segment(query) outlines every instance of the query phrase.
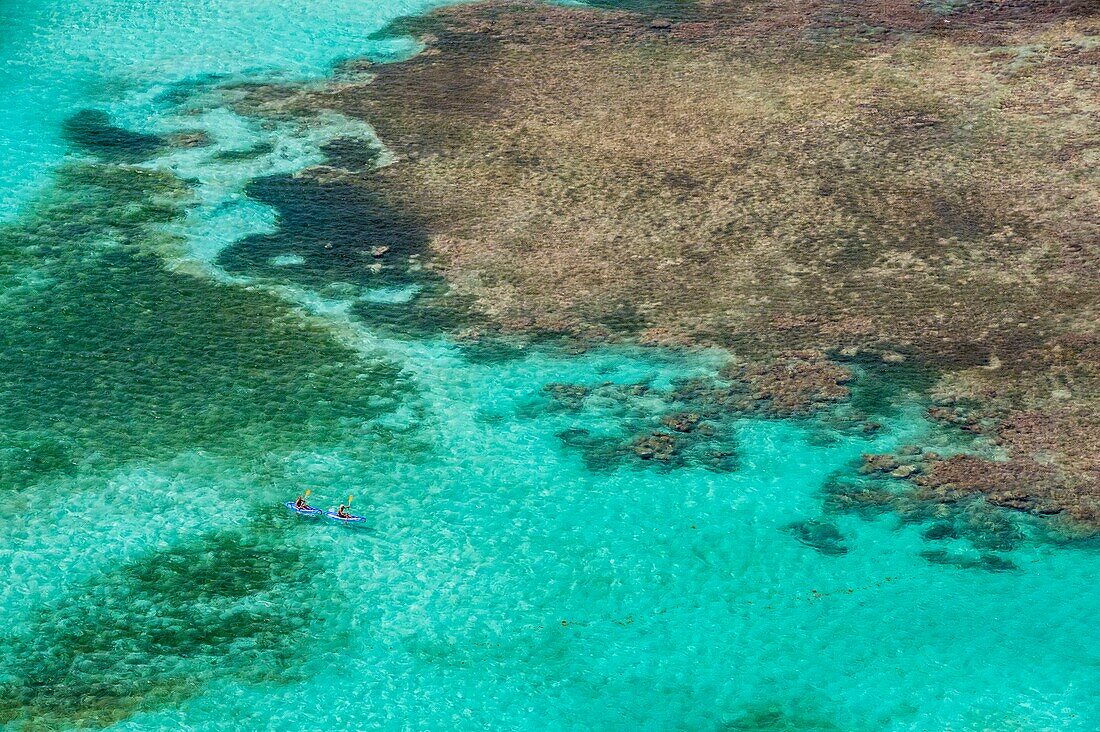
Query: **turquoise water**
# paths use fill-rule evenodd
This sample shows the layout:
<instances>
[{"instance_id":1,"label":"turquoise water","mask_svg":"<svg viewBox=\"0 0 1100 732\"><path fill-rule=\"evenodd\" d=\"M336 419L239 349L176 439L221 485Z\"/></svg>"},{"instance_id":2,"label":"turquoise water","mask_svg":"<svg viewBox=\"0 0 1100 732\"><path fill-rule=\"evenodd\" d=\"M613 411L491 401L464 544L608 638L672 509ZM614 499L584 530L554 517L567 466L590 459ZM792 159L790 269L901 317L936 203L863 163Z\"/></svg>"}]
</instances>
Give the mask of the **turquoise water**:
<instances>
[{"instance_id":1,"label":"turquoise water","mask_svg":"<svg viewBox=\"0 0 1100 732\"><path fill-rule=\"evenodd\" d=\"M266 126L232 112L233 82L322 78L335 62L357 55L398 57L415 49L407 39L368 40L387 20L431 3L316 2L296 9L258 2L80 2L3 4L4 109L0 118L7 225L0 234L0 400L0 606L5 620L0 655L0 723L7 729L433 729L1092 730L1100 726L1095 549L1049 541L1039 527L972 505L956 515L885 511L863 516L831 508L829 488L855 480L859 457L919 441L953 447L922 418L921 395L868 372L854 386L868 415L844 408L802 421L708 414L711 434L693 433L680 460L666 466L636 458L629 442L660 428L660 417L694 406L682 387L686 379L714 380L725 355L619 348L570 355L551 345L511 343L462 348L411 317L422 280L376 281L318 258L300 218L312 195L279 178L324 159L326 143L348 138L373 146L371 129L333 115ZM280 506L306 485L324 507L353 496L370 527L358 531L296 518ZM139 136L202 130L213 144L179 150ZM311 226L336 230L358 203L318 212ZM83 135L64 122L83 109L106 110L114 133L87 115ZM921 534L947 520L959 528L957 539L928 540ZM420 236L410 222L399 246L415 247ZM868 417L884 425L868 435L858 425Z\"/></svg>"},{"instance_id":2,"label":"turquoise water","mask_svg":"<svg viewBox=\"0 0 1100 732\"><path fill-rule=\"evenodd\" d=\"M138 3L126 0L39 2L5 2L0 3L0 23L5 30L0 41L0 96L9 101L0 107L0 157L6 162L0 172L0 215L10 215L49 179L49 171L67 152L59 133L63 120L76 111L94 105L118 112L136 129L155 127L163 121L149 117L156 112L155 98L176 83L217 78L319 78L328 72L334 62L353 57L400 57L416 49L410 39L370 40L366 38L394 18L446 3L439 0L390 0L364 3L353 0L318 0L308 3L274 3L261 0L150 0Z\"/></svg>"}]
</instances>

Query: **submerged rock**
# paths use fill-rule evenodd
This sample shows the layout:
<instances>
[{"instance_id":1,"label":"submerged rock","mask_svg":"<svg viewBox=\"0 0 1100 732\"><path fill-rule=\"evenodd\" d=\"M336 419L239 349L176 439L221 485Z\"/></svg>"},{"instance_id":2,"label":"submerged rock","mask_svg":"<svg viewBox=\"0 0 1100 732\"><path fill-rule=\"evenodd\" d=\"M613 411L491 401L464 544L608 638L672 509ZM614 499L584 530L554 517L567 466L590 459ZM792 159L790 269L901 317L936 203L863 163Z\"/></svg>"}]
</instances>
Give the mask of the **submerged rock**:
<instances>
[{"instance_id":1,"label":"submerged rock","mask_svg":"<svg viewBox=\"0 0 1100 732\"><path fill-rule=\"evenodd\" d=\"M673 434L662 432L652 432L651 434L639 437L634 440L631 446L635 455L644 460L654 460L664 462L669 462L679 454L681 446L677 437Z\"/></svg>"},{"instance_id":2,"label":"submerged rock","mask_svg":"<svg viewBox=\"0 0 1100 732\"><path fill-rule=\"evenodd\" d=\"M978 566L982 569L994 572L999 572L1018 571L1019 567L1010 560L991 554L984 554L980 557Z\"/></svg>"},{"instance_id":3,"label":"submerged rock","mask_svg":"<svg viewBox=\"0 0 1100 732\"><path fill-rule=\"evenodd\" d=\"M818 520L807 520L789 524L785 529L802 543L825 555L836 556L846 554L848 550L843 544L844 538L842 534L834 524Z\"/></svg>"},{"instance_id":4,"label":"submerged rock","mask_svg":"<svg viewBox=\"0 0 1100 732\"><path fill-rule=\"evenodd\" d=\"M564 445L575 447L580 447L586 445L591 439L589 430L581 428L570 428L557 433L558 438Z\"/></svg>"},{"instance_id":5,"label":"submerged rock","mask_svg":"<svg viewBox=\"0 0 1100 732\"><path fill-rule=\"evenodd\" d=\"M923 538L930 541L937 541L958 538L958 532L953 524L947 523L936 523L926 529L922 534Z\"/></svg>"},{"instance_id":6,"label":"submerged rock","mask_svg":"<svg viewBox=\"0 0 1100 732\"><path fill-rule=\"evenodd\" d=\"M174 147L181 148L196 148L207 147L214 143L209 134L203 130L190 130L171 134L167 139L168 144Z\"/></svg>"},{"instance_id":7,"label":"submerged rock","mask_svg":"<svg viewBox=\"0 0 1100 732\"><path fill-rule=\"evenodd\" d=\"M593 385L554 383L543 386L555 409L583 413L584 420L577 427L559 434L566 444L585 450L586 458L604 465L616 464L624 457L632 457L644 463L654 463L666 468L694 466L715 472L730 473L740 468L730 424L722 422L737 413L709 403L712 389L702 386L700 380L688 388L682 383L671 391L657 388L646 382L624 384L608 381ZM622 432L619 438L602 437L597 440L588 434L590 427L612 423ZM671 406L684 406L685 402L693 408L661 414ZM699 398L703 403L688 401Z\"/></svg>"},{"instance_id":8,"label":"submerged rock","mask_svg":"<svg viewBox=\"0 0 1100 732\"><path fill-rule=\"evenodd\" d=\"M682 433L692 433L700 423L702 418L700 414L693 412L683 412L674 414L666 415L661 419L661 423L670 429Z\"/></svg>"},{"instance_id":9,"label":"submerged rock","mask_svg":"<svg viewBox=\"0 0 1100 732\"><path fill-rule=\"evenodd\" d=\"M859 470L860 474L869 474L878 472L883 473L890 473L900 467L898 461L893 455L887 454L865 454L861 457L863 462Z\"/></svg>"},{"instance_id":10,"label":"submerged rock","mask_svg":"<svg viewBox=\"0 0 1100 732\"><path fill-rule=\"evenodd\" d=\"M752 402L743 384L736 384L732 387L720 385L714 379L693 378L676 382L668 397L671 401L691 405L691 409L706 413L735 411L749 408Z\"/></svg>"},{"instance_id":11,"label":"submerged rock","mask_svg":"<svg viewBox=\"0 0 1100 732\"><path fill-rule=\"evenodd\" d=\"M698 464L702 467L713 472L720 473L733 473L740 469L740 461L737 453L733 450L718 447L704 450L702 452L697 459Z\"/></svg>"},{"instance_id":12,"label":"submerged rock","mask_svg":"<svg viewBox=\"0 0 1100 732\"><path fill-rule=\"evenodd\" d=\"M582 408L586 399L592 391L585 385L560 383L549 383L542 388L549 395L556 405L570 411L575 411Z\"/></svg>"},{"instance_id":13,"label":"submerged rock","mask_svg":"<svg viewBox=\"0 0 1100 732\"><path fill-rule=\"evenodd\" d=\"M618 467L629 452L618 437L603 435L593 435L589 430L582 428L570 428L557 433L558 438L565 446L580 450L586 468L594 472L608 471Z\"/></svg>"},{"instance_id":14,"label":"submerged rock","mask_svg":"<svg viewBox=\"0 0 1100 732\"><path fill-rule=\"evenodd\" d=\"M906 465L901 465L890 471L891 477L902 479L908 478L918 472L919 468L915 465L905 464Z\"/></svg>"},{"instance_id":15,"label":"submerged rock","mask_svg":"<svg viewBox=\"0 0 1100 732\"><path fill-rule=\"evenodd\" d=\"M920 556L930 563L956 567L962 569L976 569L993 572L1001 572L1018 571L1019 567L1011 561L1002 557L991 554L983 554L976 557L951 553L945 550L937 549L922 551Z\"/></svg>"},{"instance_id":16,"label":"submerged rock","mask_svg":"<svg viewBox=\"0 0 1100 732\"><path fill-rule=\"evenodd\" d=\"M797 703L769 704L758 704L747 707L734 717L720 724L717 728L720 732L839 732L844 729L821 715L818 709L804 709L805 703L800 699Z\"/></svg>"},{"instance_id":17,"label":"submerged rock","mask_svg":"<svg viewBox=\"0 0 1100 732\"><path fill-rule=\"evenodd\" d=\"M1026 533L1008 517L1008 512L991 507L979 500L962 512L959 528L960 532L976 548L985 550L1008 551L1018 548L1027 538Z\"/></svg>"},{"instance_id":18,"label":"submerged rock","mask_svg":"<svg viewBox=\"0 0 1100 732\"><path fill-rule=\"evenodd\" d=\"M849 512L869 516L877 516L894 507L900 497L894 492L857 483L840 480L831 480L824 488L824 506L827 511L843 513Z\"/></svg>"}]
</instances>

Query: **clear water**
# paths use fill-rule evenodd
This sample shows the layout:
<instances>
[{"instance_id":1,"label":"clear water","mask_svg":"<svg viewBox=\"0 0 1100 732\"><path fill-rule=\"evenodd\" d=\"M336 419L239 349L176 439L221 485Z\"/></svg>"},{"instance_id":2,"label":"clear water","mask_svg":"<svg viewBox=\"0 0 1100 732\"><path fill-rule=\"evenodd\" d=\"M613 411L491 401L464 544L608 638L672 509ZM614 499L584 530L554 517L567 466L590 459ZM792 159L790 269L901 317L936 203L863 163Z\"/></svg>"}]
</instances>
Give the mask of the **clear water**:
<instances>
[{"instance_id":1,"label":"clear water","mask_svg":"<svg viewBox=\"0 0 1100 732\"><path fill-rule=\"evenodd\" d=\"M321 77L342 57L410 53L410 42L367 40L388 18L428 8L431 2L94 2L4 3L0 186L9 223L0 235L0 609L0 725L13 729L449 729L1090 730L1100 728L1097 557L1091 549L1032 540L1000 553L1019 569L995 573L928 562L922 522L823 514L822 488L860 456L924 438L931 429L901 391L873 437L840 427L832 414L809 420L725 419L712 445L736 454L736 464L714 471L696 463L668 470L629 458L601 462L570 429L627 439L671 409L662 397L679 378L714 375L722 355L610 349L573 356L537 346L478 355L439 338L401 339L364 323L353 306L409 307L417 286L303 285L301 255L279 254L262 286L218 268L218 255L242 236L278 232L275 211L244 194L247 181L318 162L322 143L337 136L372 137L369 128L338 118L266 127L234 114L215 75L254 80ZM65 118L86 107L108 110L126 128L150 133L202 129L214 145L157 156L137 168L75 161L60 131ZM321 506L335 505L349 495L370 526L360 531L297 518L280 506L304 487ZM843 537L842 550L807 546L787 527L805 519L831 522ZM543 387L559 382L602 386L577 409L562 408ZM188 82L184 108L167 94ZM648 394L615 389L645 383Z\"/></svg>"},{"instance_id":2,"label":"clear water","mask_svg":"<svg viewBox=\"0 0 1100 732\"><path fill-rule=\"evenodd\" d=\"M383 59L405 55L416 49L411 39L373 40L366 38L394 18L445 4L446 0L386 0L380 3L351 0L318 0L307 3L276 3L265 0L127 0L27 2L6 1L0 4L0 55L0 96L9 101L0 107L0 159L6 161L0 173L0 215L10 215L49 178L48 172L67 152L58 132L63 120L75 111L95 104L122 113L135 128L158 125L150 100L177 83L220 77L313 78L323 76L337 60L365 56Z\"/></svg>"}]
</instances>

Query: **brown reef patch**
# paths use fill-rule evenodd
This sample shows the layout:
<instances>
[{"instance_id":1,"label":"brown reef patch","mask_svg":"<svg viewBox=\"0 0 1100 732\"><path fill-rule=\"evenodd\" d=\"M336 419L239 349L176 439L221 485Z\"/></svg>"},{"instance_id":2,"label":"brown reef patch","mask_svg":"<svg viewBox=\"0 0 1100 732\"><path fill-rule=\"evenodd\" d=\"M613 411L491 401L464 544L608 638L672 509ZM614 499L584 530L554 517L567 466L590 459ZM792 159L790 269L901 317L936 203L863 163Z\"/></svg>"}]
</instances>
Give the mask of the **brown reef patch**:
<instances>
[{"instance_id":1,"label":"brown reef patch","mask_svg":"<svg viewBox=\"0 0 1100 732\"><path fill-rule=\"evenodd\" d=\"M825 44L813 40L812 29L844 27L822 21L827 4L812 4L787 36L760 33L771 12L700 13L683 39L677 22L657 38L648 20L626 13L508 3L461 7L431 17L428 52L404 64L373 67L369 83L344 82L318 101L370 120L399 159L381 173L398 198L432 222L438 270L505 329L537 329L581 335L716 344L747 353L884 341L952 367L997 353L1002 360L1048 339L1067 309L1097 295L1094 285L1082 292L1068 268L1096 271L1095 175L1085 161L1086 126L1098 113L1085 93L1096 71L1052 55L1025 75L1006 76L1014 48L1068 48L1088 30L1072 23L1016 28L1015 45L989 47L970 40L979 21L968 21L959 41L939 29L876 43Z\"/></svg>"},{"instance_id":2,"label":"brown reef patch","mask_svg":"<svg viewBox=\"0 0 1100 732\"><path fill-rule=\"evenodd\" d=\"M852 379L852 371L827 359L823 353L812 351L785 351L769 361L758 361L747 364L733 364L723 369L722 376L747 384L754 400L766 403L765 411L773 416L790 416L808 413L819 410L831 403L845 400L849 395L849 388L844 385Z\"/></svg>"}]
</instances>

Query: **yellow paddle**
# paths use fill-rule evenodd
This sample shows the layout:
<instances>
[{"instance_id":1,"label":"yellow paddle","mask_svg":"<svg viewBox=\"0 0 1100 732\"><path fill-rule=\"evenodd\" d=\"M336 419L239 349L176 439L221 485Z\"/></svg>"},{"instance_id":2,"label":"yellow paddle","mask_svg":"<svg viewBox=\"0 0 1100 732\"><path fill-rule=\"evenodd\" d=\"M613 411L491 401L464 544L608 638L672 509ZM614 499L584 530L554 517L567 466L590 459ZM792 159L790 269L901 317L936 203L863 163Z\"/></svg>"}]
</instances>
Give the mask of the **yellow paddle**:
<instances>
[{"instance_id":1,"label":"yellow paddle","mask_svg":"<svg viewBox=\"0 0 1100 732\"><path fill-rule=\"evenodd\" d=\"M350 509L352 504L353 496L349 494L347 505L347 509Z\"/></svg>"}]
</instances>

